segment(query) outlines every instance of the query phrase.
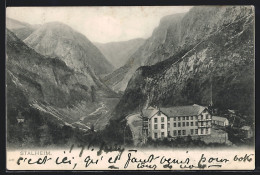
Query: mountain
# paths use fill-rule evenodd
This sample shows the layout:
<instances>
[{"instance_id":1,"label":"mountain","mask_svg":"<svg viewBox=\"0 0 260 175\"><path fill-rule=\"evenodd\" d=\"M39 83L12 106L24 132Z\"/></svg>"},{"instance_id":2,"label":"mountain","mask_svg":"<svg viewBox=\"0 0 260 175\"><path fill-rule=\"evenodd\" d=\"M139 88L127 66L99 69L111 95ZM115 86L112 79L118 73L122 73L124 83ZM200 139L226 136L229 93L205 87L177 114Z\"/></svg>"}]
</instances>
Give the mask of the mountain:
<instances>
[{"instance_id":1,"label":"mountain","mask_svg":"<svg viewBox=\"0 0 260 175\"><path fill-rule=\"evenodd\" d=\"M131 55L144 43L145 39L139 38L135 39L133 39L131 40L118 42L102 43L94 43L97 47L103 54L108 60L111 63L117 68L118 68L124 65Z\"/></svg>"},{"instance_id":2,"label":"mountain","mask_svg":"<svg viewBox=\"0 0 260 175\"><path fill-rule=\"evenodd\" d=\"M115 91L124 91L126 87L128 82L138 67L146 65L151 65L164 60L170 56L175 50L174 50L177 45L176 43L179 38L179 31L176 30L179 28L179 23L185 14L181 13L167 16L161 19L159 26L153 31L152 36L145 41L144 44L139 47L128 59L127 63L104 78L104 82L111 88Z\"/></svg>"},{"instance_id":3,"label":"mountain","mask_svg":"<svg viewBox=\"0 0 260 175\"><path fill-rule=\"evenodd\" d=\"M9 104L15 103L16 99L21 97L16 97L13 95L14 91L19 91L19 94L23 93L26 98L25 101L28 101L30 107L44 114L43 116L49 116L58 121L73 128L77 127L83 129L89 129L92 124L96 130L98 130L105 126L108 120L107 116L118 100L116 94L104 85L87 64L84 70L84 74L67 66L66 63L57 57L46 57L36 52L28 46L13 33L7 29L6 34L7 39L6 50L6 62L7 86L8 91L7 96L7 100ZM7 107L15 117L18 112L27 113L21 109L18 106L7 106Z\"/></svg>"},{"instance_id":4,"label":"mountain","mask_svg":"<svg viewBox=\"0 0 260 175\"><path fill-rule=\"evenodd\" d=\"M51 22L43 25L26 38L24 41L28 46L32 48L39 53L46 56L53 57L57 57L66 63L66 65L74 70L82 73L87 75L88 70L86 70L86 67L93 69L95 74L99 75L102 74L106 74L112 72L114 68L106 59L103 55L85 36L74 30L70 27L62 23L58 22Z\"/></svg>"},{"instance_id":5,"label":"mountain","mask_svg":"<svg viewBox=\"0 0 260 175\"><path fill-rule=\"evenodd\" d=\"M39 26L40 25L31 25L27 23L21 22L17 20L13 19L7 17L6 20L6 28L7 28L15 34L19 39L24 40L26 38L36 30Z\"/></svg>"},{"instance_id":6,"label":"mountain","mask_svg":"<svg viewBox=\"0 0 260 175\"><path fill-rule=\"evenodd\" d=\"M149 66L143 66L138 68L131 77L123 96L117 106L114 112L114 119L122 119L127 115L149 105L164 106L184 105L193 104L209 105L211 98L211 83L212 85L212 97L214 106L220 109L235 109L247 115L254 116L254 14L253 7L249 6L218 6L216 7L194 7L178 22L167 29L167 36L161 46L155 50L145 61ZM165 60L154 65L154 60ZM172 55L166 60L165 54Z\"/></svg>"}]
</instances>

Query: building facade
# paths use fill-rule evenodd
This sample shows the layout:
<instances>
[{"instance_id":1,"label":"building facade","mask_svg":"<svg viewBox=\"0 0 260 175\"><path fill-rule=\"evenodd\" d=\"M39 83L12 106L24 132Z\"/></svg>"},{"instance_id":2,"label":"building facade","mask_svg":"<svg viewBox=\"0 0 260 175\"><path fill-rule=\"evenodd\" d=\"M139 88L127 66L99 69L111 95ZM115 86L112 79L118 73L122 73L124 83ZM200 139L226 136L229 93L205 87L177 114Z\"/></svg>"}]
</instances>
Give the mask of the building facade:
<instances>
[{"instance_id":1,"label":"building facade","mask_svg":"<svg viewBox=\"0 0 260 175\"><path fill-rule=\"evenodd\" d=\"M154 139L158 139L168 137L188 136L188 135L192 136L201 135L211 135L211 116L207 108L199 105L195 105L185 106L179 106L167 108L155 108L151 107L142 110L143 124L143 134Z\"/></svg>"}]
</instances>

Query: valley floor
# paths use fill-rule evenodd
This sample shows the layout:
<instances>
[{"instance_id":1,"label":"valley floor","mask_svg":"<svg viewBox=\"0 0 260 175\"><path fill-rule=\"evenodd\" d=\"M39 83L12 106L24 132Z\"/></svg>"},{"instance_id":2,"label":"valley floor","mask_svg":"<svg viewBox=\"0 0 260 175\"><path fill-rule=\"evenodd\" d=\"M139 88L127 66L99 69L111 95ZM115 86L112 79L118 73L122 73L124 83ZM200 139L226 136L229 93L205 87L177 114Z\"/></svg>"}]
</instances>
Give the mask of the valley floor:
<instances>
[{"instance_id":1,"label":"valley floor","mask_svg":"<svg viewBox=\"0 0 260 175\"><path fill-rule=\"evenodd\" d=\"M100 130L104 128L108 123L110 118L110 113L114 107L115 107L119 100L118 98L105 98L101 103L97 103L91 110L87 110L89 106L85 103L81 103L76 106L74 106L71 108L59 108L51 106L52 105L45 104L35 101L31 106L35 108L44 113L47 113L54 117L54 118L62 124L62 123L71 127L74 128L78 127L79 129L84 130L86 131L92 127L96 130Z\"/></svg>"}]
</instances>

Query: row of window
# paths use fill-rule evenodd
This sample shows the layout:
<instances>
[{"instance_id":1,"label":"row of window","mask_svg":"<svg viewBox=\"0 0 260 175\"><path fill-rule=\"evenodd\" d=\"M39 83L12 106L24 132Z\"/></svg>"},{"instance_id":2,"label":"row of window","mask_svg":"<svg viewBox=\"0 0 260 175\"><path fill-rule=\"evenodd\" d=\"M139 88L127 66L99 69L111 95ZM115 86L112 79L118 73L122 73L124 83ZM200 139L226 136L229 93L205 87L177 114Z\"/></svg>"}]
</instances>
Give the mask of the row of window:
<instances>
[{"instance_id":1,"label":"row of window","mask_svg":"<svg viewBox=\"0 0 260 175\"><path fill-rule=\"evenodd\" d=\"M178 123L178 127L193 126L198 126L198 122L197 121L195 122L183 122L173 123L173 127L177 127L177 125ZM211 122L207 121L205 122L201 122L199 126L206 126L210 125ZM158 129L158 124L154 124L154 129ZM161 124L161 129L164 129L165 128L164 124ZM167 127L170 128L170 123L167 123Z\"/></svg>"},{"instance_id":2,"label":"row of window","mask_svg":"<svg viewBox=\"0 0 260 175\"><path fill-rule=\"evenodd\" d=\"M185 120L195 120L193 119L198 120L198 116L193 116L195 117L191 116L184 116L182 117L173 117L173 119L175 122L178 118L178 121ZM168 118L168 121L170 121L170 118Z\"/></svg>"},{"instance_id":3,"label":"row of window","mask_svg":"<svg viewBox=\"0 0 260 175\"><path fill-rule=\"evenodd\" d=\"M191 116L184 116L182 117L173 117L173 119L175 122L178 118L178 121L185 120L195 120L193 119L198 120L198 116L193 116L195 117ZM157 123L158 122L158 118L154 118L154 123ZM208 114L206 114L206 119L210 119L210 115ZM164 122L164 118L166 117L161 117L161 122ZM201 119L203 119L203 115L200 115ZM167 121L170 121L170 117L166 118L169 120Z\"/></svg>"},{"instance_id":4,"label":"row of window","mask_svg":"<svg viewBox=\"0 0 260 175\"><path fill-rule=\"evenodd\" d=\"M156 124L154 124L154 129L158 129L158 125ZM165 128L163 123L162 125L161 123L161 129L164 129Z\"/></svg>"},{"instance_id":5,"label":"row of window","mask_svg":"<svg viewBox=\"0 0 260 175\"><path fill-rule=\"evenodd\" d=\"M200 121L199 126L211 126L211 121L204 121L202 122L201 123Z\"/></svg>"},{"instance_id":6,"label":"row of window","mask_svg":"<svg viewBox=\"0 0 260 175\"><path fill-rule=\"evenodd\" d=\"M194 126L195 123L195 126L198 126L198 122L178 122L178 127L192 126ZM173 123L173 127L177 127L177 123ZM168 122L168 127L170 127L170 125Z\"/></svg>"},{"instance_id":7,"label":"row of window","mask_svg":"<svg viewBox=\"0 0 260 175\"><path fill-rule=\"evenodd\" d=\"M158 133L154 133L154 138L157 139L158 137ZM162 138L166 136L165 135L164 132L161 132L161 136Z\"/></svg>"},{"instance_id":8,"label":"row of window","mask_svg":"<svg viewBox=\"0 0 260 175\"><path fill-rule=\"evenodd\" d=\"M185 122L187 123L184 122L180 123L182 122L178 122L178 127L193 126L194 126L194 122ZM158 124L154 124L154 129L158 129ZM161 129L164 129L165 128L164 124L161 124ZM177 123L173 123L173 127L177 127ZM168 123L167 125L168 129L170 127L170 123ZM195 126L198 126L198 122L195 122Z\"/></svg>"},{"instance_id":9,"label":"row of window","mask_svg":"<svg viewBox=\"0 0 260 175\"><path fill-rule=\"evenodd\" d=\"M178 136L184 135L182 136L186 135L186 130L174 130L173 132L173 136L177 136L178 133ZM198 131L200 130L196 129L190 129L190 135L198 135ZM204 130L203 127L200 131L200 134L207 134L209 133L209 130L207 129ZM168 135L170 135L170 131L168 131ZM205 130L205 133L204 132Z\"/></svg>"},{"instance_id":10,"label":"row of window","mask_svg":"<svg viewBox=\"0 0 260 175\"><path fill-rule=\"evenodd\" d=\"M187 132L186 134L186 130L174 130L173 132L173 136L186 136ZM198 129L190 129L190 135L198 135ZM203 127L200 131L200 134L207 134L209 133L209 130L207 129L204 130ZM154 138L158 138L158 133L154 133ZM161 137L165 137L165 133L163 132L161 132ZM168 135L170 135L170 131L168 131ZM205 133L204 132L205 130Z\"/></svg>"},{"instance_id":11,"label":"row of window","mask_svg":"<svg viewBox=\"0 0 260 175\"><path fill-rule=\"evenodd\" d=\"M158 121L158 119L156 118L154 118L154 123L157 123ZM164 122L164 117L161 117L161 122Z\"/></svg>"}]
</instances>

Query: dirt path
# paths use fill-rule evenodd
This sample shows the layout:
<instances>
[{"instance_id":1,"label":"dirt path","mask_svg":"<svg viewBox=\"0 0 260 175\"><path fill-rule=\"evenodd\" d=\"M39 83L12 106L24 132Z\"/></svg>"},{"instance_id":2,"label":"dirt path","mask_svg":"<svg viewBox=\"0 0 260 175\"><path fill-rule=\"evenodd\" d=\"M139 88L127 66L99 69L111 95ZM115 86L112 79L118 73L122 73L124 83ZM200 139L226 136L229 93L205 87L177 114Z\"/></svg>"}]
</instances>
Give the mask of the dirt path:
<instances>
[{"instance_id":1,"label":"dirt path","mask_svg":"<svg viewBox=\"0 0 260 175\"><path fill-rule=\"evenodd\" d=\"M140 115L139 113L137 114L130 115L125 119L127 119L127 123L129 126L132 133L133 139L132 137L134 145L136 146L140 143L142 134L142 120Z\"/></svg>"}]
</instances>

